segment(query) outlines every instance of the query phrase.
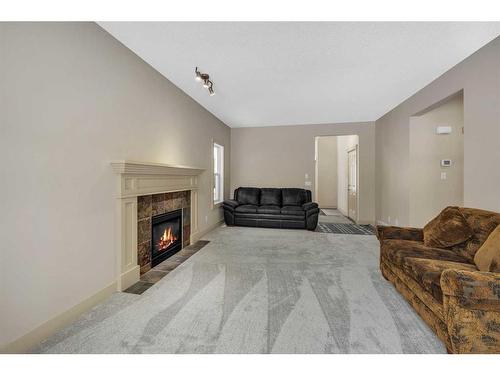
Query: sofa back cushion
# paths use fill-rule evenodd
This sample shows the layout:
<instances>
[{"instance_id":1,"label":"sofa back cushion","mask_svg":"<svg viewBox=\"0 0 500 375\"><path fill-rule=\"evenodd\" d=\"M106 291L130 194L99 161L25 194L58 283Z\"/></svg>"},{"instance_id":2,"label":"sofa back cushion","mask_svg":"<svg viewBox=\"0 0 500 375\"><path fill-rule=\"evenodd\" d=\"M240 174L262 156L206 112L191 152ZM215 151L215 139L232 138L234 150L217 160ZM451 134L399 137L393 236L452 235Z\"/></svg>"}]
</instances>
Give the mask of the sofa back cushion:
<instances>
[{"instance_id":1,"label":"sofa back cushion","mask_svg":"<svg viewBox=\"0 0 500 375\"><path fill-rule=\"evenodd\" d=\"M275 188L262 188L261 191L260 201L260 205L269 205L280 206L281 208L282 202L282 194L281 189Z\"/></svg>"},{"instance_id":2,"label":"sofa back cushion","mask_svg":"<svg viewBox=\"0 0 500 375\"><path fill-rule=\"evenodd\" d=\"M490 234L486 240L479 249L476 253L474 257L474 262L477 267L480 271L500 273L500 225L498 225Z\"/></svg>"},{"instance_id":3,"label":"sofa back cushion","mask_svg":"<svg viewBox=\"0 0 500 375\"><path fill-rule=\"evenodd\" d=\"M282 191L282 202L283 206L300 206L308 201L308 197L307 193L305 189L293 188L283 188Z\"/></svg>"},{"instance_id":4,"label":"sofa back cushion","mask_svg":"<svg viewBox=\"0 0 500 375\"><path fill-rule=\"evenodd\" d=\"M460 211L458 207L446 207L440 214L429 222L423 229L424 244L429 247L442 248L449 248L459 244L463 243L472 237L474 233L465 218Z\"/></svg>"},{"instance_id":5,"label":"sofa back cushion","mask_svg":"<svg viewBox=\"0 0 500 375\"><path fill-rule=\"evenodd\" d=\"M470 260L473 260L476 253L489 236L498 225L500 225L500 213L485 210L470 208L466 208L460 207L459 209L469 225L473 232L473 236L469 240L464 243L454 246L453 249Z\"/></svg>"},{"instance_id":6,"label":"sofa back cushion","mask_svg":"<svg viewBox=\"0 0 500 375\"><path fill-rule=\"evenodd\" d=\"M235 198L241 205L246 205L246 204L259 206L259 203L260 199L261 189L257 188L247 187L241 187L237 189L237 194Z\"/></svg>"}]
</instances>

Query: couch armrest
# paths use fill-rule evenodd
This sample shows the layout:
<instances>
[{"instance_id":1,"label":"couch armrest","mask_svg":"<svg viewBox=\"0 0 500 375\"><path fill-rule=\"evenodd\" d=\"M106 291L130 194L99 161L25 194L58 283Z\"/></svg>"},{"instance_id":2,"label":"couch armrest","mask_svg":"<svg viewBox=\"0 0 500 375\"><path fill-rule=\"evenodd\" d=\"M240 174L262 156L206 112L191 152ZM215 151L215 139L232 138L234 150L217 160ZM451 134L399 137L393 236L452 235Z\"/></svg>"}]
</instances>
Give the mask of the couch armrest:
<instances>
[{"instance_id":1,"label":"couch armrest","mask_svg":"<svg viewBox=\"0 0 500 375\"><path fill-rule=\"evenodd\" d=\"M464 308L478 309L492 311L500 312L500 273L448 269L442 273L440 282L443 295L457 298L457 302Z\"/></svg>"},{"instance_id":2,"label":"couch armrest","mask_svg":"<svg viewBox=\"0 0 500 375\"><path fill-rule=\"evenodd\" d=\"M376 227L376 235L380 242L387 239L411 240L412 241L423 241L423 230L420 228L407 227L385 226L380 226L380 225Z\"/></svg>"},{"instance_id":3,"label":"couch armrest","mask_svg":"<svg viewBox=\"0 0 500 375\"><path fill-rule=\"evenodd\" d=\"M302 205L302 208L307 211L313 209L318 208L318 204L314 202L307 202Z\"/></svg>"},{"instance_id":4,"label":"couch armrest","mask_svg":"<svg viewBox=\"0 0 500 375\"><path fill-rule=\"evenodd\" d=\"M223 203L223 207L226 207L233 210L238 206L239 206L239 202L235 200L224 200Z\"/></svg>"},{"instance_id":5,"label":"couch armrest","mask_svg":"<svg viewBox=\"0 0 500 375\"><path fill-rule=\"evenodd\" d=\"M453 352L458 353L500 353L500 273L448 269L442 273L440 282L443 295L444 318L447 325Z\"/></svg>"}]
</instances>

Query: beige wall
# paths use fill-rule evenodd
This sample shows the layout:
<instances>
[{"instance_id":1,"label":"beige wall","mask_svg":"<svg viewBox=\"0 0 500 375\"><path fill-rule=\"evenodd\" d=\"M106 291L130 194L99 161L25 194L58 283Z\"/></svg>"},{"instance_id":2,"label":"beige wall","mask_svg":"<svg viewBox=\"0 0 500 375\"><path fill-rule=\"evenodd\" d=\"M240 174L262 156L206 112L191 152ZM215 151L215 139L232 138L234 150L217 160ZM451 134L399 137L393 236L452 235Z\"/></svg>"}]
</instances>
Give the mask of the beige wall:
<instances>
[{"instance_id":1,"label":"beige wall","mask_svg":"<svg viewBox=\"0 0 500 375\"><path fill-rule=\"evenodd\" d=\"M337 208L337 137L333 137L316 137L317 148L316 171L316 183L317 201L320 207L325 208Z\"/></svg>"},{"instance_id":2,"label":"beige wall","mask_svg":"<svg viewBox=\"0 0 500 375\"><path fill-rule=\"evenodd\" d=\"M337 201L338 203L337 207L340 212L348 217L348 157L347 152L357 145L358 145L358 135L350 135L348 136L341 136L337 137L337 149L338 153L337 160L338 164L337 168L338 184L338 197Z\"/></svg>"},{"instance_id":3,"label":"beige wall","mask_svg":"<svg viewBox=\"0 0 500 375\"><path fill-rule=\"evenodd\" d=\"M410 117L410 214L409 225L416 227L422 227L435 216L445 207L451 205L463 206L463 135L462 131L463 123L463 96L460 94L421 115ZM436 134L436 126L450 126L453 131L449 134ZM452 159L451 167L441 167L441 159ZM444 172L445 176L441 176Z\"/></svg>"},{"instance_id":4,"label":"beige wall","mask_svg":"<svg viewBox=\"0 0 500 375\"><path fill-rule=\"evenodd\" d=\"M240 186L277 187L298 187L307 188L314 192L314 138L317 136L358 134L359 138L360 177L359 220L363 223L374 223L374 186L375 182L374 159L374 122L369 122L359 123L327 124L249 128L231 128L231 193ZM307 173L308 179L304 178ZM309 182L311 186L305 184Z\"/></svg>"},{"instance_id":5,"label":"beige wall","mask_svg":"<svg viewBox=\"0 0 500 375\"><path fill-rule=\"evenodd\" d=\"M199 205L199 224L201 232L221 220L220 209L210 209L211 188L210 175L212 137L225 145L226 194L229 190L230 129L94 23L0 23L0 111L2 167L2 202L0 270L0 346L12 341L106 287L116 279L114 246L115 192L116 177L112 172L109 161L123 159L174 164L206 168L200 180Z\"/></svg>"},{"instance_id":6,"label":"beige wall","mask_svg":"<svg viewBox=\"0 0 500 375\"><path fill-rule=\"evenodd\" d=\"M377 220L388 223L390 217L392 224L396 218L401 225L408 225L410 205L409 121L410 117L463 89L464 101L464 125L465 129L464 140L464 205L496 211L500 211L500 200L498 196L498 186L500 186L500 174L497 169L500 162L500 148L497 143L500 138L500 115L500 36L487 45L450 70L376 121L376 214Z\"/></svg>"}]
</instances>

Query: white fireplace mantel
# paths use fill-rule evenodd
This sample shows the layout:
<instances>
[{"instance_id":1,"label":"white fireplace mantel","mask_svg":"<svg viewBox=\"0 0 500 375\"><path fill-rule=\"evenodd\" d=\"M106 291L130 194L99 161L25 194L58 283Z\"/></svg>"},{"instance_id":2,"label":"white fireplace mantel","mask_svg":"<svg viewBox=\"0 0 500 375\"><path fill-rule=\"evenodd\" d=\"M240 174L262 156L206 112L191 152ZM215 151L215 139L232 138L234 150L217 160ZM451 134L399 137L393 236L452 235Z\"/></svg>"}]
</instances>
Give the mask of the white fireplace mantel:
<instances>
[{"instance_id":1,"label":"white fireplace mantel","mask_svg":"<svg viewBox=\"0 0 500 375\"><path fill-rule=\"evenodd\" d=\"M189 176L198 175L202 173L204 169L182 166L178 166L156 163L149 163L133 161L116 161L111 163L114 172L122 174L134 174L167 175L182 175Z\"/></svg>"},{"instance_id":2,"label":"white fireplace mantel","mask_svg":"<svg viewBox=\"0 0 500 375\"><path fill-rule=\"evenodd\" d=\"M119 291L124 290L139 280L140 268L137 261L137 196L187 190L191 191L191 239L193 243L198 231L198 199L199 175L205 170L200 168L134 161L115 161L111 163L113 171L118 175L116 196L117 200L116 209L116 253L118 274L117 283Z\"/></svg>"}]
</instances>

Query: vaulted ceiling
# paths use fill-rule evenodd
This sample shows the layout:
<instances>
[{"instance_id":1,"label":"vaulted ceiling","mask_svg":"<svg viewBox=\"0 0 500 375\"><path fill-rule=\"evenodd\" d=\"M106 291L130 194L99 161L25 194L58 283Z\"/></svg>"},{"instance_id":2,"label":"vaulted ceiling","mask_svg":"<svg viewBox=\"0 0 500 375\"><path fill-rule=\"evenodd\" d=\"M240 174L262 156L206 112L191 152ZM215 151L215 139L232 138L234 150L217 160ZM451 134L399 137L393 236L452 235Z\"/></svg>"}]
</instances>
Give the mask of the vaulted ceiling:
<instances>
[{"instance_id":1,"label":"vaulted ceiling","mask_svg":"<svg viewBox=\"0 0 500 375\"><path fill-rule=\"evenodd\" d=\"M500 34L500 23L364 22L186 22L100 22L101 26L218 118L231 127L374 121ZM209 96L207 90L194 80L195 66L208 73L214 82L215 96Z\"/></svg>"}]
</instances>

